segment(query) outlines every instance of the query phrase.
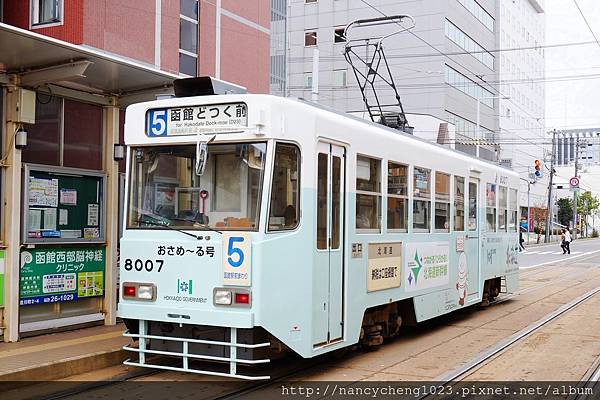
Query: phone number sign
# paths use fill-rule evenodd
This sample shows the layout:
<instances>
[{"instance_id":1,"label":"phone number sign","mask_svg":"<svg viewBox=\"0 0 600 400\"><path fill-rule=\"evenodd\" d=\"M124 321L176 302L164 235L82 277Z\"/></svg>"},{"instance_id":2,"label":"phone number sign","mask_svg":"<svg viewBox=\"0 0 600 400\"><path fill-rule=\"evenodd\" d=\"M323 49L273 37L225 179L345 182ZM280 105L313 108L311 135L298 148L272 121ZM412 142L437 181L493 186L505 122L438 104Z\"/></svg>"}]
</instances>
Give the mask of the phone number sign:
<instances>
[{"instance_id":1,"label":"phone number sign","mask_svg":"<svg viewBox=\"0 0 600 400\"><path fill-rule=\"evenodd\" d=\"M69 301L74 301L80 298L99 296L104 295L105 251L103 247L79 247L75 248L50 248L30 249L21 252L20 285L20 305L30 305Z\"/></svg>"}]
</instances>

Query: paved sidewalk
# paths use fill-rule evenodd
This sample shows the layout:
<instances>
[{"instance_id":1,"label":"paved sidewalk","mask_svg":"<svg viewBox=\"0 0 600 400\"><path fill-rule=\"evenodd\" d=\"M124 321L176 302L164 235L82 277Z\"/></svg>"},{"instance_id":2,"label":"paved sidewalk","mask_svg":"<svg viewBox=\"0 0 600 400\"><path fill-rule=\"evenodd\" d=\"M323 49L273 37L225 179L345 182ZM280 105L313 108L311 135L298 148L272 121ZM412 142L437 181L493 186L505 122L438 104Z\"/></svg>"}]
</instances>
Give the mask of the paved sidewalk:
<instances>
[{"instance_id":1,"label":"paved sidewalk","mask_svg":"<svg viewBox=\"0 0 600 400\"><path fill-rule=\"evenodd\" d=\"M0 343L0 381L36 381L60 379L71 375L83 373L121 363L127 357L121 347L132 339L121 336L126 327L121 323L114 326L103 326L87 328L26 338L16 343Z\"/></svg>"}]
</instances>

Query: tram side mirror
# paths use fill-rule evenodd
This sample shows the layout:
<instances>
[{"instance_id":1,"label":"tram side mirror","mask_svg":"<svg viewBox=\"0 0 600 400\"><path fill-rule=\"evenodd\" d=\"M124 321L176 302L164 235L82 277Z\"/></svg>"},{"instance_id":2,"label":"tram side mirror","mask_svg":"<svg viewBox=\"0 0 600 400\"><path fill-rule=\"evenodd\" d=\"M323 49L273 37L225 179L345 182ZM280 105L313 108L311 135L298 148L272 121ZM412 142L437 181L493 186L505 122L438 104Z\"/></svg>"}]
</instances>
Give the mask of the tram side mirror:
<instances>
[{"instance_id":1,"label":"tram side mirror","mask_svg":"<svg viewBox=\"0 0 600 400\"><path fill-rule=\"evenodd\" d=\"M195 172L197 176L203 176L204 172L208 158L208 146L207 142L197 142L196 153L196 157Z\"/></svg>"}]
</instances>

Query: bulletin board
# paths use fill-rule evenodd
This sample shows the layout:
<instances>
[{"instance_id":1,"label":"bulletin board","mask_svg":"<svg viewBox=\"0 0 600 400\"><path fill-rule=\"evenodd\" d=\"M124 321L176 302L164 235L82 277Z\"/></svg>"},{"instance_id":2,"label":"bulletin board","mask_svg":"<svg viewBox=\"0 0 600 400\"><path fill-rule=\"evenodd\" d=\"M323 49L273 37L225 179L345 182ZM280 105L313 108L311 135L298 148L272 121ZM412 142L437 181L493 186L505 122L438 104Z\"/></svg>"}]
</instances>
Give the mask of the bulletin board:
<instances>
[{"instance_id":1,"label":"bulletin board","mask_svg":"<svg viewBox=\"0 0 600 400\"><path fill-rule=\"evenodd\" d=\"M23 179L23 195L22 240L23 244L47 243L105 243L104 215L106 175L100 172L87 170L31 164L25 164Z\"/></svg>"}]
</instances>

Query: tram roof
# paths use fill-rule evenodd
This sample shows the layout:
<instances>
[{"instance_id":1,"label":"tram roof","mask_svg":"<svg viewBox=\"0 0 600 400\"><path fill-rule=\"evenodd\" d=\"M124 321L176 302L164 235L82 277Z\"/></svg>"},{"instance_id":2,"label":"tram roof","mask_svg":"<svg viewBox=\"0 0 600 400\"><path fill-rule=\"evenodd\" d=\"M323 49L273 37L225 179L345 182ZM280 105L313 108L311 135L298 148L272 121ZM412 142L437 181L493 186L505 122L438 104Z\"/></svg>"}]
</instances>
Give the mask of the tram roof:
<instances>
[{"instance_id":1,"label":"tram roof","mask_svg":"<svg viewBox=\"0 0 600 400\"><path fill-rule=\"evenodd\" d=\"M452 148L447 147L442 145L407 133L397 129L394 129L367 119L361 118L357 116L339 111L333 108L306 100L301 98L288 98L309 106L315 107L321 110L334 113L374 127L388 131L390 133L403 136L410 139L418 141L425 144L432 145L445 150L450 151L458 155L466 157L507 171L516 174L516 172L504 166L485 159L474 157L468 154Z\"/></svg>"},{"instance_id":2,"label":"tram roof","mask_svg":"<svg viewBox=\"0 0 600 400\"><path fill-rule=\"evenodd\" d=\"M476 162L499 169L516 176L516 172L502 165L483 159L472 156L468 154L410 134L371 121L357 116L339 111L330 107L295 97L290 97L286 98L272 95L258 94L229 94L225 95L200 96L192 97L178 97L167 99L157 100L131 105L137 109L148 109L156 107L179 107L189 104L210 104L210 102L218 102L225 98L230 102L241 101L253 98L268 98L272 101L285 102L289 102L318 109L325 113L331 113L344 118L353 120L393 135L399 135L409 140L417 141L427 146L432 146L443 151L450 152L455 155L471 161ZM175 137L174 143L179 142L182 137Z\"/></svg>"}]
</instances>

